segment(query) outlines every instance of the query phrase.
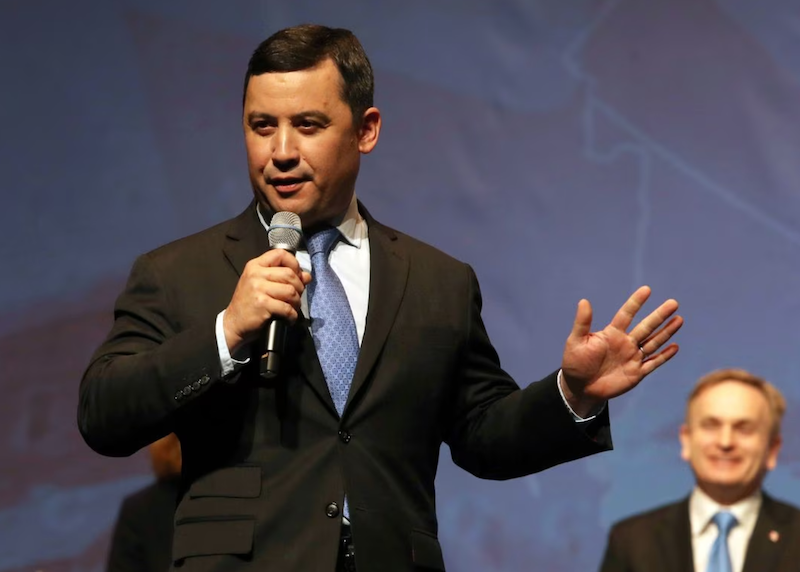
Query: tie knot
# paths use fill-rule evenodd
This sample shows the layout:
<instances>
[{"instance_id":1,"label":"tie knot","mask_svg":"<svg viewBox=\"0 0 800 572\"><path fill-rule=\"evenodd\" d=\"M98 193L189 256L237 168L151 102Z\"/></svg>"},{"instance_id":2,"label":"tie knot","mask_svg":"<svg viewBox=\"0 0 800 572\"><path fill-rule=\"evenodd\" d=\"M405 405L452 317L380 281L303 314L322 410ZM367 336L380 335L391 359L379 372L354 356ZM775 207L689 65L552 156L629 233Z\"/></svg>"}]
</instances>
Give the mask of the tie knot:
<instances>
[{"instance_id":1,"label":"tie knot","mask_svg":"<svg viewBox=\"0 0 800 572\"><path fill-rule=\"evenodd\" d=\"M731 512L725 511L720 511L713 516L713 522L717 525L720 536L726 537L732 528L738 524L736 517Z\"/></svg>"},{"instance_id":2,"label":"tie knot","mask_svg":"<svg viewBox=\"0 0 800 572\"><path fill-rule=\"evenodd\" d=\"M324 254L326 257L333 246L341 236L341 234L338 228L327 228L313 234L306 239L309 254L312 258L318 254Z\"/></svg>"}]
</instances>

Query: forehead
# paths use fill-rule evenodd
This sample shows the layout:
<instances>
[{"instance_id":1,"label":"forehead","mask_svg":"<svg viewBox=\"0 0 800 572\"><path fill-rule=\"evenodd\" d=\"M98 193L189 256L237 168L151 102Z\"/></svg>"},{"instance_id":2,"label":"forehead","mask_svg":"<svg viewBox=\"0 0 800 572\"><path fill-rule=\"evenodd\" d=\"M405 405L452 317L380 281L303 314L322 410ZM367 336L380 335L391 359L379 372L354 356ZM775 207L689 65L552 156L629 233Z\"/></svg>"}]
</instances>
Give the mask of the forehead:
<instances>
[{"instance_id":1,"label":"forehead","mask_svg":"<svg viewBox=\"0 0 800 572\"><path fill-rule=\"evenodd\" d=\"M689 407L689 414L693 417L715 417L725 419L757 419L769 417L769 405L765 396L756 388L747 384L736 381L723 381L705 389L692 401Z\"/></svg>"},{"instance_id":2,"label":"forehead","mask_svg":"<svg viewBox=\"0 0 800 572\"><path fill-rule=\"evenodd\" d=\"M341 75L332 60L326 59L311 68L288 72L273 72L252 76L249 81L245 97L245 111L259 111L275 115L296 113L300 111L317 110L331 112L349 110L341 96L343 81Z\"/></svg>"}]
</instances>

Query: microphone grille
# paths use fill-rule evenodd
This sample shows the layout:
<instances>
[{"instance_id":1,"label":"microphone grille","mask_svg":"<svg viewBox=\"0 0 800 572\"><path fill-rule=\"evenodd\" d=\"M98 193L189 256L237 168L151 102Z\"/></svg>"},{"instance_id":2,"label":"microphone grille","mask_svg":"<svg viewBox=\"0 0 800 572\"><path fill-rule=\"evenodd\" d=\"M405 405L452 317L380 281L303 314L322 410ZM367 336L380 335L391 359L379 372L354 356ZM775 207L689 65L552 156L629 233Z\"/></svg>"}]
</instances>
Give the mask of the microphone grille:
<instances>
[{"instance_id":1,"label":"microphone grille","mask_svg":"<svg viewBox=\"0 0 800 572\"><path fill-rule=\"evenodd\" d=\"M271 220L268 235L270 248L280 248L295 253L300 243L302 235L302 230L300 218L297 214L286 211L282 211L274 214Z\"/></svg>"}]
</instances>

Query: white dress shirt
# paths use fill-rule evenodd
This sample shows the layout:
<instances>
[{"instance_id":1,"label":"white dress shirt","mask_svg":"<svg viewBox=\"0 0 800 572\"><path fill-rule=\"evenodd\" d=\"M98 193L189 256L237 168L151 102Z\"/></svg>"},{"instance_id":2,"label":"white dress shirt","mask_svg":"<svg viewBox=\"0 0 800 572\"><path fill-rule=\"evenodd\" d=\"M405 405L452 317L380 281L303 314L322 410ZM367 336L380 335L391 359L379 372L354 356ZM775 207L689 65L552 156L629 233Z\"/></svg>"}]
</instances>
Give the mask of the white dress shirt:
<instances>
[{"instance_id":1,"label":"white dress shirt","mask_svg":"<svg viewBox=\"0 0 800 572\"><path fill-rule=\"evenodd\" d=\"M689 499L689 510L694 568L696 572L706 572L712 547L718 536L718 530L712 519L718 511L729 511L736 517L738 524L731 529L728 536L728 545L732 568L732 572L742 572L746 555L746 550L755 526L762 501L762 496L760 491L730 506L719 505L697 486Z\"/></svg>"}]
</instances>

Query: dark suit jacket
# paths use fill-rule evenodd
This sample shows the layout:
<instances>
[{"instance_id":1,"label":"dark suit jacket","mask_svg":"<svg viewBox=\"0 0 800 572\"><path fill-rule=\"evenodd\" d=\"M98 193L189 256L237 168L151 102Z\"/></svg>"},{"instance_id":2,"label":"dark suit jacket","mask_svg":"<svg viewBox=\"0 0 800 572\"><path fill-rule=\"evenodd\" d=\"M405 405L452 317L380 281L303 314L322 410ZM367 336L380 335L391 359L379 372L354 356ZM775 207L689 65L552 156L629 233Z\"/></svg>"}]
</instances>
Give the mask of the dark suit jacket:
<instances>
[{"instance_id":1,"label":"dark suit jacket","mask_svg":"<svg viewBox=\"0 0 800 572\"><path fill-rule=\"evenodd\" d=\"M600 572L694 572L688 499L622 520L611 528L606 551ZM779 502L764 494L763 501L753 533L747 549L743 572L800 572L800 510L792 506Z\"/></svg>"},{"instance_id":2,"label":"dark suit jacket","mask_svg":"<svg viewBox=\"0 0 800 572\"><path fill-rule=\"evenodd\" d=\"M106 572L166 572L172 564L171 553L174 515L178 497L179 485L177 478L155 482L125 498L123 502L115 525L110 548Z\"/></svg>"},{"instance_id":3,"label":"dark suit jacket","mask_svg":"<svg viewBox=\"0 0 800 572\"><path fill-rule=\"evenodd\" d=\"M228 379L222 379L214 329L215 317L228 304L245 263L268 249L267 237L252 205L236 218L142 256L135 262L127 287L116 303L113 330L93 357L81 384L78 424L86 442L100 454L126 456L171 431L180 437L186 490L177 510L172 558L188 572L218 570L333 571L337 554L342 505L346 490L359 570L404 571L420 568L445 569L437 535L434 485L441 442L448 443L455 463L481 478L509 479L610 448L607 410L584 431L573 422L558 393L555 373L521 390L501 368L480 317L481 299L473 269L435 249L374 221L362 208L369 230L371 269L367 323L345 414L338 419L305 320L290 328L281 376L268 382L258 377L258 358Z\"/></svg>"}]
</instances>

